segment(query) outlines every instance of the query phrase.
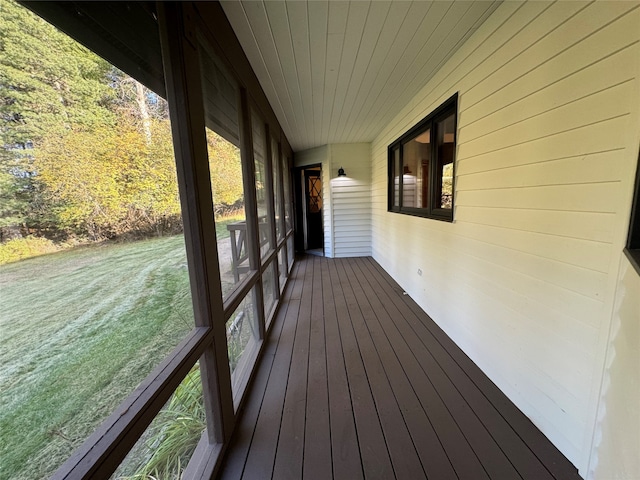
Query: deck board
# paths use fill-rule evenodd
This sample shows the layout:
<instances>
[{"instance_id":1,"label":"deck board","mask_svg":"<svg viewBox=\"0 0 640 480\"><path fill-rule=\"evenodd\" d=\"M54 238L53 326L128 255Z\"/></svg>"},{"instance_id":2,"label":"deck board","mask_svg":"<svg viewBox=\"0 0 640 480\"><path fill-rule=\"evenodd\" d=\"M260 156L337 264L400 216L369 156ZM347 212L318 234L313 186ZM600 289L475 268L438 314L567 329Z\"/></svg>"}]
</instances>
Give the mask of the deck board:
<instances>
[{"instance_id":1,"label":"deck board","mask_svg":"<svg viewBox=\"0 0 640 480\"><path fill-rule=\"evenodd\" d=\"M243 411L219 474L222 479L438 479L580 479L576 470L512 403L371 258L334 259L303 257L296 263Z\"/></svg>"},{"instance_id":2,"label":"deck board","mask_svg":"<svg viewBox=\"0 0 640 480\"><path fill-rule=\"evenodd\" d=\"M305 434L304 438L303 473L303 478L310 480L323 480L332 477L332 460L327 376L327 362L325 334L325 323L323 319L324 306L322 292L323 288L320 257L314 259L313 291L311 309L311 325L309 343L309 353Z\"/></svg>"},{"instance_id":3,"label":"deck board","mask_svg":"<svg viewBox=\"0 0 640 480\"><path fill-rule=\"evenodd\" d=\"M338 315L338 324L343 345L344 360L347 370L348 380L361 460L365 478L394 478L393 470L389 456L387 447L369 383L366 376L361 354L357 344L353 328L349 316L345 314L347 310L347 302L344 292L344 288L338 275L335 262L328 262L332 282L333 292L335 296Z\"/></svg>"},{"instance_id":4,"label":"deck board","mask_svg":"<svg viewBox=\"0 0 640 480\"><path fill-rule=\"evenodd\" d=\"M343 352L343 344L338 323L337 310L337 303L334 295L328 262L321 262L323 305L323 310L325 322L325 332L330 418L332 460L333 474L334 478L347 478L355 480L363 480L363 467L360 455L354 417L354 413Z\"/></svg>"}]
</instances>

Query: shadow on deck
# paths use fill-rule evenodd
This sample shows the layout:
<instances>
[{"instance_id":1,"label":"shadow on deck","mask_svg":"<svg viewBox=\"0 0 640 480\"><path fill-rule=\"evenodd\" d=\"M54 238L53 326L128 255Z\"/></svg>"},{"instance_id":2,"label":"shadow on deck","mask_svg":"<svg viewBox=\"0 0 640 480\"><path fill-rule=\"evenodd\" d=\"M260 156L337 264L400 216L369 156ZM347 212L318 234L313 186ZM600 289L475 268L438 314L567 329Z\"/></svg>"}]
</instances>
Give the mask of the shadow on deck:
<instances>
[{"instance_id":1,"label":"shadow on deck","mask_svg":"<svg viewBox=\"0 0 640 480\"><path fill-rule=\"evenodd\" d=\"M224 479L425 479L535 479L580 479L575 468L478 368L371 258L334 259L306 256L296 263L233 439L218 477Z\"/></svg>"}]
</instances>

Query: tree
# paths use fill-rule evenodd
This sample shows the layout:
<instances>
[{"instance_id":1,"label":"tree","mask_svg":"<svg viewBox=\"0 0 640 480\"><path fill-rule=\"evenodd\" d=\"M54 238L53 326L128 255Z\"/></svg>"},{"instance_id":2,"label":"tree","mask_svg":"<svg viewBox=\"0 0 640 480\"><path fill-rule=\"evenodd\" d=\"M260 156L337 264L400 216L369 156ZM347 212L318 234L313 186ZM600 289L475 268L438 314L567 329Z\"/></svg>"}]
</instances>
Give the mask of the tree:
<instances>
[{"instance_id":1,"label":"tree","mask_svg":"<svg viewBox=\"0 0 640 480\"><path fill-rule=\"evenodd\" d=\"M37 172L33 169L33 147L38 147L45 137L62 135L73 126L115 125L115 116L110 108L116 97L106 78L111 68L109 64L12 0L3 0L0 21L0 174L2 178L0 195L7 206L0 211L0 226L5 227L22 225L43 215L34 215L34 207L38 202Z\"/></svg>"},{"instance_id":2,"label":"tree","mask_svg":"<svg viewBox=\"0 0 640 480\"><path fill-rule=\"evenodd\" d=\"M13 230L19 225L28 232L35 228L40 233L83 236L96 240L127 234L163 233L181 228L174 157L166 102L134 80L11 0L4 0L0 28L0 199L4 200L0 213L0 235L3 227ZM226 213L242 206L243 196L242 173L239 149L210 131L208 140L214 201L217 213Z\"/></svg>"},{"instance_id":3,"label":"tree","mask_svg":"<svg viewBox=\"0 0 640 480\"><path fill-rule=\"evenodd\" d=\"M217 214L224 214L239 208L243 205L243 181L240 152L238 148L213 131L207 128L207 138L210 172L214 207Z\"/></svg>"},{"instance_id":4,"label":"tree","mask_svg":"<svg viewBox=\"0 0 640 480\"><path fill-rule=\"evenodd\" d=\"M72 129L59 136L48 137L36 152L34 162L43 186L43 193L55 216L58 227L70 234L88 234L94 241L131 232L147 232L152 229L165 228L172 230L179 227L180 208L172 146L168 122L149 121L149 142L144 127L134 118L123 113L114 128L100 126L89 129Z\"/></svg>"}]
</instances>

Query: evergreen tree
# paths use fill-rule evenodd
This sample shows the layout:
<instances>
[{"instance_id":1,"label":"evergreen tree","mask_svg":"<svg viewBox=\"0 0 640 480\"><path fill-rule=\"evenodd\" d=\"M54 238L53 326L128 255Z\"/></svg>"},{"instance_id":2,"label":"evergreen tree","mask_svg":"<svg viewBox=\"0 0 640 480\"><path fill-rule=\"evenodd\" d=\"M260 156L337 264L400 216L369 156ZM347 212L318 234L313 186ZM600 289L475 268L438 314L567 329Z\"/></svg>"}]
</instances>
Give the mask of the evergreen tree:
<instances>
[{"instance_id":1,"label":"evergreen tree","mask_svg":"<svg viewBox=\"0 0 640 480\"><path fill-rule=\"evenodd\" d=\"M37 16L11 0L2 0L0 8L0 198L3 202L0 212L0 228L24 224L37 210L39 188L33 164L33 155L46 136L62 135L73 126L89 128L99 125L115 125L115 116L110 107L115 101L114 89L110 87L107 75L112 70L109 64Z\"/></svg>"}]
</instances>

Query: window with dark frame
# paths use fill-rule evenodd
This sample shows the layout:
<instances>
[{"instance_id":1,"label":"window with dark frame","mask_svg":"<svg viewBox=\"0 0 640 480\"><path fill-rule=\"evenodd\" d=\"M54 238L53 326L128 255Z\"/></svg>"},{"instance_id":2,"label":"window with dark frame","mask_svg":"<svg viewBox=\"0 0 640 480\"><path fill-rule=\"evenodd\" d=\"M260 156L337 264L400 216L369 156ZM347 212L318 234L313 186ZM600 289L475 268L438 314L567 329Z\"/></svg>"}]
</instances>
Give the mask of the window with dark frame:
<instances>
[{"instance_id":1,"label":"window with dark frame","mask_svg":"<svg viewBox=\"0 0 640 480\"><path fill-rule=\"evenodd\" d=\"M633 200L628 238L627 245L625 249L627 256L638 273L640 273L640 153L639 151L635 183Z\"/></svg>"},{"instance_id":2,"label":"window with dark frame","mask_svg":"<svg viewBox=\"0 0 640 480\"><path fill-rule=\"evenodd\" d=\"M457 124L457 93L395 141L388 148L388 211L449 221L453 221L454 193L454 173Z\"/></svg>"}]
</instances>

